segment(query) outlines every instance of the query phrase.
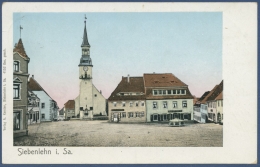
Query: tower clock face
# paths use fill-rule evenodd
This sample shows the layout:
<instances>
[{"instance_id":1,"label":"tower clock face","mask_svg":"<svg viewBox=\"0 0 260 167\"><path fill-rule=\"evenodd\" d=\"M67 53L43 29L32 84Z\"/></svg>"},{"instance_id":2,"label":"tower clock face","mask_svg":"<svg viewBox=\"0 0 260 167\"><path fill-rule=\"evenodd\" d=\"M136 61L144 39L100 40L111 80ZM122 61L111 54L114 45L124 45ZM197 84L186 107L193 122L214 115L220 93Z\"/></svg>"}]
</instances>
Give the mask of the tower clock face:
<instances>
[{"instance_id":1,"label":"tower clock face","mask_svg":"<svg viewBox=\"0 0 260 167\"><path fill-rule=\"evenodd\" d=\"M87 65L86 67L85 65L83 68L84 71L87 71L88 69Z\"/></svg>"}]
</instances>

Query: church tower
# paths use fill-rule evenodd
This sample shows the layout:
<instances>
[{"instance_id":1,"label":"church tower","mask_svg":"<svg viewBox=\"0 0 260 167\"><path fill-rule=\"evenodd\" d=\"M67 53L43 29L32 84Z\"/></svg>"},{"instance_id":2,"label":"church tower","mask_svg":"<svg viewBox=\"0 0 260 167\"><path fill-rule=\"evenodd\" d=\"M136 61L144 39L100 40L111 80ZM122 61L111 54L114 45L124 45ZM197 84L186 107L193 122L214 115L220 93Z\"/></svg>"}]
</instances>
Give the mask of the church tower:
<instances>
[{"instance_id":1,"label":"church tower","mask_svg":"<svg viewBox=\"0 0 260 167\"><path fill-rule=\"evenodd\" d=\"M84 21L85 25L83 35L83 41L81 47L82 53L79 65L79 80L80 84L79 101L80 118L87 117L92 118L93 114L93 97L92 74L92 69L93 67L92 62L90 56L90 45L88 41L86 26L86 20Z\"/></svg>"},{"instance_id":2,"label":"church tower","mask_svg":"<svg viewBox=\"0 0 260 167\"><path fill-rule=\"evenodd\" d=\"M90 45L88 41L86 25L86 20L83 22L85 23L83 35L83 40L81 46L82 53L81 56L79 66L78 64L79 70L79 95L74 99L75 101L75 118L78 118L87 120L91 120L96 116L106 116L106 100L104 96L102 94L95 86L92 81L92 67L93 69L92 61L90 57Z\"/></svg>"}]
</instances>

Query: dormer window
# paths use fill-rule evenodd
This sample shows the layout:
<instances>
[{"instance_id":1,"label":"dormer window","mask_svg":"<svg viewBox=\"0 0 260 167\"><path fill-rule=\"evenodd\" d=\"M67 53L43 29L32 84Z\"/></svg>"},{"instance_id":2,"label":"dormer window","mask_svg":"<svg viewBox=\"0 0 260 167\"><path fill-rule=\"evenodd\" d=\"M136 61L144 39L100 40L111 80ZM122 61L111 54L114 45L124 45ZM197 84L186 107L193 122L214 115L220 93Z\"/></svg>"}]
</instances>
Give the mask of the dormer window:
<instances>
[{"instance_id":1,"label":"dormer window","mask_svg":"<svg viewBox=\"0 0 260 167\"><path fill-rule=\"evenodd\" d=\"M14 61L13 66L14 73L15 72L19 72L20 70L20 62L18 61Z\"/></svg>"}]
</instances>

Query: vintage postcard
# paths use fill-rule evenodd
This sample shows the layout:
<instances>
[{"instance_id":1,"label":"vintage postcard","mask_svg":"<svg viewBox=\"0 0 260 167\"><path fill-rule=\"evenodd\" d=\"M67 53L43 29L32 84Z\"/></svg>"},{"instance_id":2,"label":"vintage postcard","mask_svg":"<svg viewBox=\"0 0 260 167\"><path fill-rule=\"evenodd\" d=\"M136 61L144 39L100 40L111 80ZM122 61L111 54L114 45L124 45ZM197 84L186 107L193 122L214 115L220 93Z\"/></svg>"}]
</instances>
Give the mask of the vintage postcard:
<instances>
[{"instance_id":1,"label":"vintage postcard","mask_svg":"<svg viewBox=\"0 0 260 167\"><path fill-rule=\"evenodd\" d=\"M257 163L257 21L257 3L251 3L53 3L3 3L2 42L2 156L3 164L150 164L178 164L241 163L252 164Z\"/></svg>"}]
</instances>

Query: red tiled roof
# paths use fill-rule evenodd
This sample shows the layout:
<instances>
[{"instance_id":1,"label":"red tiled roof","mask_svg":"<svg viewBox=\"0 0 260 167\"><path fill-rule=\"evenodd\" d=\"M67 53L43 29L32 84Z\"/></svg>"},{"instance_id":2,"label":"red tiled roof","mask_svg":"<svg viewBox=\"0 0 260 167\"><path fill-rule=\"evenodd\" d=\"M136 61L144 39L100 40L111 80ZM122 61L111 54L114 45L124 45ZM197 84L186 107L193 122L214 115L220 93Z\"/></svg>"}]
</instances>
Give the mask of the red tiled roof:
<instances>
[{"instance_id":1,"label":"red tiled roof","mask_svg":"<svg viewBox=\"0 0 260 167\"><path fill-rule=\"evenodd\" d=\"M145 87L167 87L184 86L188 86L184 83L179 79L171 73L166 73L158 74L152 73L154 74L144 74L144 77Z\"/></svg>"},{"instance_id":2,"label":"red tiled roof","mask_svg":"<svg viewBox=\"0 0 260 167\"><path fill-rule=\"evenodd\" d=\"M217 100L222 100L223 98L223 91L214 99Z\"/></svg>"},{"instance_id":3,"label":"red tiled roof","mask_svg":"<svg viewBox=\"0 0 260 167\"><path fill-rule=\"evenodd\" d=\"M211 101L216 99L216 98L223 90L223 79L221 82L214 91L208 98L207 101Z\"/></svg>"},{"instance_id":4,"label":"red tiled roof","mask_svg":"<svg viewBox=\"0 0 260 167\"><path fill-rule=\"evenodd\" d=\"M208 99L214 91L215 91L218 86L217 84L207 95L201 102L201 104L205 104L206 102L207 100L208 102Z\"/></svg>"},{"instance_id":5,"label":"red tiled roof","mask_svg":"<svg viewBox=\"0 0 260 167\"><path fill-rule=\"evenodd\" d=\"M28 58L29 58L26 53L21 39L19 39L18 44L14 47L13 52L15 52L19 53L22 57L27 59Z\"/></svg>"},{"instance_id":6,"label":"red tiled roof","mask_svg":"<svg viewBox=\"0 0 260 167\"><path fill-rule=\"evenodd\" d=\"M210 92L211 91L206 91L199 99L198 101L202 101Z\"/></svg>"},{"instance_id":7,"label":"red tiled roof","mask_svg":"<svg viewBox=\"0 0 260 167\"><path fill-rule=\"evenodd\" d=\"M117 95L118 93L123 92L136 92L140 93L143 92L144 94L144 86L143 77L129 77L129 82L127 82L127 77L122 77L122 79L121 81L116 88L111 94L108 100L138 100L145 99L145 95L124 95L126 96L120 95L122 96Z\"/></svg>"},{"instance_id":8,"label":"red tiled roof","mask_svg":"<svg viewBox=\"0 0 260 167\"><path fill-rule=\"evenodd\" d=\"M73 100L68 100L64 105L65 108L68 109L75 109L75 101Z\"/></svg>"}]
</instances>

